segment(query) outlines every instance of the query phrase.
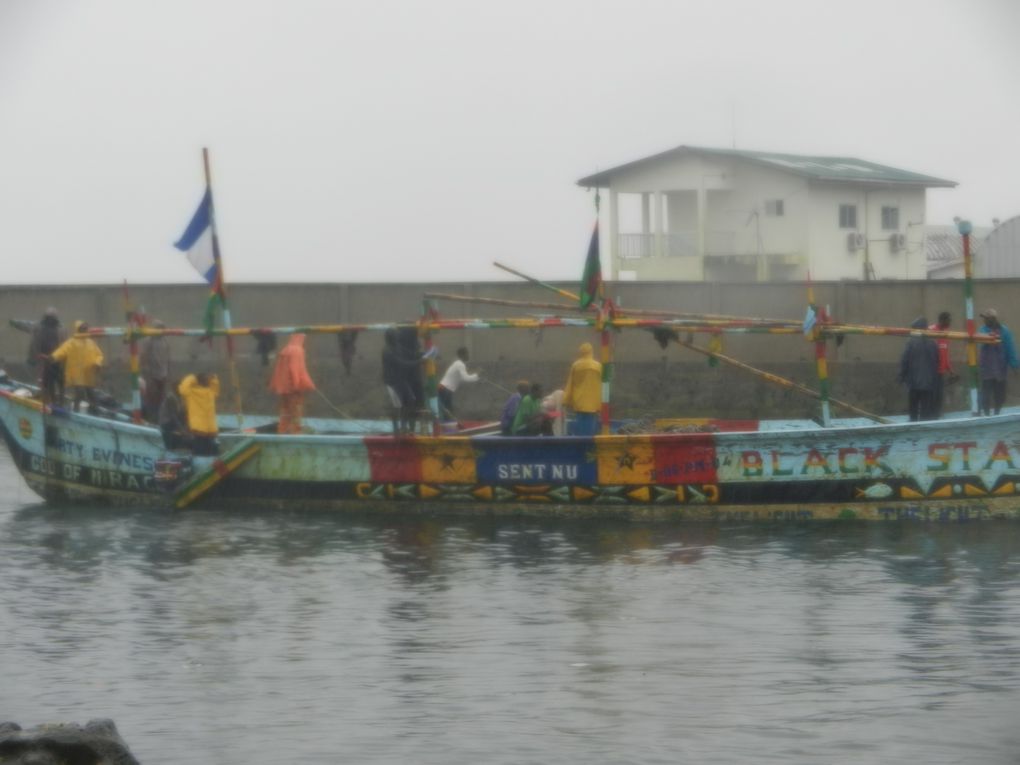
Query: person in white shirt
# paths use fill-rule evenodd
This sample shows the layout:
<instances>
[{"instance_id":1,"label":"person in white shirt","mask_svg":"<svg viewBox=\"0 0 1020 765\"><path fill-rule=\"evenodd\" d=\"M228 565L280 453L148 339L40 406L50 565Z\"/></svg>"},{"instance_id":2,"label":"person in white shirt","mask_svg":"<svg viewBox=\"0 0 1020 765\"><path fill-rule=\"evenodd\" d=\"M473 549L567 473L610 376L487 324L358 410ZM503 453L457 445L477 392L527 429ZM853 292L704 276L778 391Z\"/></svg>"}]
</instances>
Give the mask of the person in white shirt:
<instances>
[{"instance_id":1,"label":"person in white shirt","mask_svg":"<svg viewBox=\"0 0 1020 765\"><path fill-rule=\"evenodd\" d=\"M454 419L453 395L463 383L474 383L480 379L479 372L469 374L466 368L466 363L469 359L468 348L461 346L456 352L458 358L448 367L438 386L438 396L440 407L440 416L445 419Z\"/></svg>"}]
</instances>

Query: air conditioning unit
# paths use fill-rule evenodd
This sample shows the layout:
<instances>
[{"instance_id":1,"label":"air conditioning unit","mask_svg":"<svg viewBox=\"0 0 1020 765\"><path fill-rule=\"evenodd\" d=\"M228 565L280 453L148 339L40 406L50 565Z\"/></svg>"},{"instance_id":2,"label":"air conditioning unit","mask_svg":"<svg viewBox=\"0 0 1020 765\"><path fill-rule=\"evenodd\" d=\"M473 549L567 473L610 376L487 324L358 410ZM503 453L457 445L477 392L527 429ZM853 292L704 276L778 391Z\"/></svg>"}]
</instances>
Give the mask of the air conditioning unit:
<instances>
[{"instance_id":1,"label":"air conditioning unit","mask_svg":"<svg viewBox=\"0 0 1020 765\"><path fill-rule=\"evenodd\" d=\"M890 252L895 253L902 251L906 248L906 238L905 234L899 233L890 234L889 243Z\"/></svg>"},{"instance_id":2,"label":"air conditioning unit","mask_svg":"<svg viewBox=\"0 0 1020 765\"><path fill-rule=\"evenodd\" d=\"M864 235L858 232L851 232L847 234L846 244L848 252L853 253L865 247L865 239Z\"/></svg>"}]
</instances>

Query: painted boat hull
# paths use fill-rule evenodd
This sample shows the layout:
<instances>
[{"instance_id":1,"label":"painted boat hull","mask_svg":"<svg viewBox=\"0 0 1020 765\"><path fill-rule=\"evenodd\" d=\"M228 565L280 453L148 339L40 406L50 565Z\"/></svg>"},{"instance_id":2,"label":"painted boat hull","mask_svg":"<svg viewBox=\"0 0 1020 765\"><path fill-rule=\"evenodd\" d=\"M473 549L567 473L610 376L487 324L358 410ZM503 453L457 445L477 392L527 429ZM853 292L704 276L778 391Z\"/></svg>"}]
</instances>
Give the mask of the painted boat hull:
<instances>
[{"instance_id":1,"label":"painted boat hull","mask_svg":"<svg viewBox=\"0 0 1020 765\"><path fill-rule=\"evenodd\" d=\"M960 521L1020 518L1020 413L986 418L822 429L812 428L727 432L583 438L425 437L396 438L385 436L222 434L224 450L246 438L259 443L259 452L211 489L194 505L361 510L491 515L508 514L717 521L842 519ZM29 487L48 502L171 506L172 495L154 479L156 463L168 457L156 428L84 415L45 411L37 402L0 389L0 428L14 461ZM194 458L196 471L210 466L212 459Z\"/></svg>"}]
</instances>

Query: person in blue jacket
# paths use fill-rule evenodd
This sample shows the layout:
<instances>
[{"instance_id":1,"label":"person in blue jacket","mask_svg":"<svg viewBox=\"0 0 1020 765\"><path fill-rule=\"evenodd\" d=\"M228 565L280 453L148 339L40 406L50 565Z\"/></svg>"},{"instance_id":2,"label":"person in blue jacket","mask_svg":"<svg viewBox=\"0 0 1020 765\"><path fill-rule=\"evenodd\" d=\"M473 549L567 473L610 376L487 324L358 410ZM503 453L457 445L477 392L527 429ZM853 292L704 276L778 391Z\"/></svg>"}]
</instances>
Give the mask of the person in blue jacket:
<instances>
[{"instance_id":1,"label":"person in blue jacket","mask_svg":"<svg viewBox=\"0 0 1020 765\"><path fill-rule=\"evenodd\" d=\"M997 312L994 308L989 308L979 315L986 321L978 333L999 337L999 344L982 344L980 348L979 361L979 369L981 381L981 408L984 415L999 414L1006 398L1006 389L1007 373L1009 369L1016 370L1020 365L1017 356L1012 334L1006 326L1000 322Z\"/></svg>"}]
</instances>

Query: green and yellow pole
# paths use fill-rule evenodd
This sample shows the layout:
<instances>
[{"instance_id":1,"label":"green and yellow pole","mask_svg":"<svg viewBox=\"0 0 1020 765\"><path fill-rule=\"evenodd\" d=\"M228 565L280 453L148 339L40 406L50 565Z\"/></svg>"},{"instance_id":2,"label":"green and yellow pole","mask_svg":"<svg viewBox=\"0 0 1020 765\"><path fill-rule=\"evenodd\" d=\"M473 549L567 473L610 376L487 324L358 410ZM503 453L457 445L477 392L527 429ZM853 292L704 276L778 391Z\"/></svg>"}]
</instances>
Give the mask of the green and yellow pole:
<instances>
[{"instance_id":1,"label":"green and yellow pole","mask_svg":"<svg viewBox=\"0 0 1020 765\"><path fill-rule=\"evenodd\" d=\"M142 421L139 354L136 330L138 326L137 314L132 305L129 295L127 281L123 281L123 302L127 327L127 334L126 338L129 349L129 366L131 378L132 396L132 421L139 425Z\"/></svg>"},{"instance_id":2,"label":"green and yellow pole","mask_svg":"<svg viewBox=\"0 0 1020 765\"><path fill-rule=\"evenodd\" d=\"M964 278L966 330L968 335L967 348L967 359L969 374L971 414L977 417L980 413L978 398L979 376L977 360L977 353L975 340L976 326L974 311L972 260L970 245L970 236L972 229L972 225L969 221L959 220L957 226L962 239L965 279Z\"/></svg>"},{"instance_id":3,"label":"green and yellow pole","mask_svg":"<svg viewBox=\"0 0 1020 765\"><path fill-rule=\"evenodd\" d=\"M815 314L815 323L810 334L815 343L816 370L819 386L819 397L821 412L821 420L823 427L829 427L831 423L831 414L829 398L829 386L825 338L821 331L821 325L826 318L824 313L816 306L813 286L809 278L807 289L808 297L808 302Z\"/></svg>"},{"instance_id":4,"label":"green and yellow pole","mask_svg":"<svg viewBox=\"0 0 1020 765\"><path fill-rule=\"evenodd\" d=\"M601 354L602 374L601 397L601 435L609 435L611 428L611 413L610 409L611 397L611 387L613 375L613 366L612 330L609 321L612 317L612 303L606 300L603 294L599 316L599 327L601 331Z\"/></svg>"},{"instance_id":5,"label":"green and yellow pole","mask_svg":"<svg viewBox=\"0 0 1020 765\"><path fill-rule=\"evenodd\" d=\"M424 363L426 405L432 415L432 435L438 437L441 433L441 422L438 398L438 384L437 365L434 357L429 354ZM432 299L424 299L422 303L421 322L419 331L426 354L434 347L431 331L429 327L432 319L437 315L435 303Z\"/></svg>"}]
</instances>

